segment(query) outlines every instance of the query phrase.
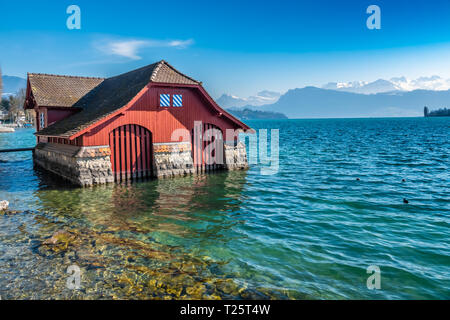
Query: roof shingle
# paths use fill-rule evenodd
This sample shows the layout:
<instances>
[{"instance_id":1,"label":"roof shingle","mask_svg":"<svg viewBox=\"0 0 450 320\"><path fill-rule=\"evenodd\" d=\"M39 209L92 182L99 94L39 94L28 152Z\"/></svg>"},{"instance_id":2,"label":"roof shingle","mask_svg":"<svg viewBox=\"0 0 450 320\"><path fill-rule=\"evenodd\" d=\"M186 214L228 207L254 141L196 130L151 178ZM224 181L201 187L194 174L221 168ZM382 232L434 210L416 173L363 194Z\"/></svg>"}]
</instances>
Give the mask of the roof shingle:
<instances>
[{"instance_id":1,"label":"roof shingle","mask_svg":"<svg viewBox=\"0 0 450 320\"><path fill-rule=\"evenodd\" d=\"M71 107L81 98L101 83L105 79L101 78L80 77L70 76L64 76L44 74L34 73L29 73L28 77L33 95L36 101L39 106L56 107Z\"/></svg>"}]
</instances>

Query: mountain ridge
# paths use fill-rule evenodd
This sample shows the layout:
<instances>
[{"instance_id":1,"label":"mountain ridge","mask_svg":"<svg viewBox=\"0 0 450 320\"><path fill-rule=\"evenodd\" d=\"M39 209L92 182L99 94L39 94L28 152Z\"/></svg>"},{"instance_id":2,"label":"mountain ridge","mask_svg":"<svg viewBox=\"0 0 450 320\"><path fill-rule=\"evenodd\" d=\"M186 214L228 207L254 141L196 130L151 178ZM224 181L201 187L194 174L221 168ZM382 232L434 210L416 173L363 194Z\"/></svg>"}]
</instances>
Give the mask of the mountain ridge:
<instances>
[{"instance_id":1,"label":"mountain ridge","mask_svg":"<svg viewBox=\"0 0 450 320\"><path fill-rule=\"evenodd\" d=\"M280 112L286 115L290 118L311 118L374 117L387 117L422 116L424 106L435 108L446 106L450 103L450 90L437 91L420 89L411 91L395 91L372 94L365 94L319 88L311 86L302 88L290 89L275 103L253 108L252 109L265 111Z\"/></svg>"}]
</instances>

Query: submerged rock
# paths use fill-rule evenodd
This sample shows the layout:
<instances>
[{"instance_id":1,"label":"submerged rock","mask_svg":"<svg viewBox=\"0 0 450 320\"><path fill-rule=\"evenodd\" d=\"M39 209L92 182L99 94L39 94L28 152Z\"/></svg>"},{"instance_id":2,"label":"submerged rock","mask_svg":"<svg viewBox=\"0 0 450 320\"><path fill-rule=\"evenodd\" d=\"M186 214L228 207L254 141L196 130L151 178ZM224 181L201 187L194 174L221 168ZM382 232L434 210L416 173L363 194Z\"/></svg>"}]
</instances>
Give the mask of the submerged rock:
<instances>
[{"instance_id":1,"label":"submerged rock","mask_svg":"<svg viewBox=\"0 0 450 320\"><path fill-rule=\"evenodd\" d=\"M9 202L6 200L2 200L4 201L0 201L0 215L11 215L19 213L23 212L21 211L13 210L9 210Z\"/></svg>"},{"instance_id":2,"label":"submerged rock","mask_svg":"<svg viewBox=\"0 0 450 320\"><path fill-rule=\"evenodd\" d=\"M44 241L43 244L52 247L53 251L59 251L66 250L71 243L75 240L76 236L73 234L64 230L60 230L56 232L55 232L52 236Z\"/></svg>"},{"instance_id":3,"label":"submerged rock","mask_svg":"<svg viewBox=\"0 0 450 320\"><path fill-rule=\"evenodd\" d=\"M235 284L233 280L229 279L223 279L216 281L216 285L217 289L228 295L238 296L240 292L239 291L239 286Z\"/></svg>"}]
</instances>

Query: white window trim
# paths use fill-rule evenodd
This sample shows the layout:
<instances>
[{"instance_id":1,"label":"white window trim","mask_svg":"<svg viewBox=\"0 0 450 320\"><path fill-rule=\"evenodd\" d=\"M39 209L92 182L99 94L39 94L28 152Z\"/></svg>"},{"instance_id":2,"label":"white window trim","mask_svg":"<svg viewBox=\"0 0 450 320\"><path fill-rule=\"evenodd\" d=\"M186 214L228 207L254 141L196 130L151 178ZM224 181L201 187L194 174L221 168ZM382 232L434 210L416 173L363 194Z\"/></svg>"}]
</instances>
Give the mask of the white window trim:
<instances>
[{"instance_id":1,"label":"white window trim","mask_svg":"<svg viewBox=\"0 0 450 320\"><path fill-rule=\"evenodd\" d=\"M45 116L44 112L40 112L40 129L44 129L45 127Z\"/></svg>"}]
</instances>

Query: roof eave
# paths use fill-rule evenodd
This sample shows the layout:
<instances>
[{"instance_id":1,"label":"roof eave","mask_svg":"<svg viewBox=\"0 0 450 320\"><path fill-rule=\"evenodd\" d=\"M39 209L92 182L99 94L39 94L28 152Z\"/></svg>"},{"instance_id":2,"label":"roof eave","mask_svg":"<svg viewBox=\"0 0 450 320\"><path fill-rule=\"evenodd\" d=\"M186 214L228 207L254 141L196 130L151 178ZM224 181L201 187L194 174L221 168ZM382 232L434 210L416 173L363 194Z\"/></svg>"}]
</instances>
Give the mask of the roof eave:
<instances>
[{"instance_id":1,"label":"roof eave","mask_svg":"<svg viewBox=\"0 0 450 320\"><path fill-rule=\"evenodd\" d=\"M68 136L60 136L62 135L58 136L54 135L42 134L39 132L35 132L34 135L37 136L43 137L58 138L73 140Z\"/></svg>"}]
</instances>

